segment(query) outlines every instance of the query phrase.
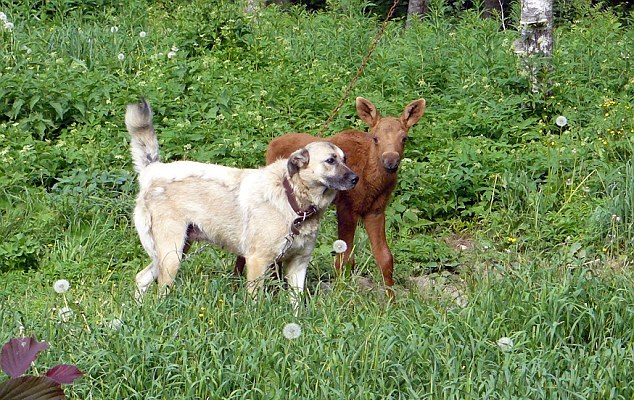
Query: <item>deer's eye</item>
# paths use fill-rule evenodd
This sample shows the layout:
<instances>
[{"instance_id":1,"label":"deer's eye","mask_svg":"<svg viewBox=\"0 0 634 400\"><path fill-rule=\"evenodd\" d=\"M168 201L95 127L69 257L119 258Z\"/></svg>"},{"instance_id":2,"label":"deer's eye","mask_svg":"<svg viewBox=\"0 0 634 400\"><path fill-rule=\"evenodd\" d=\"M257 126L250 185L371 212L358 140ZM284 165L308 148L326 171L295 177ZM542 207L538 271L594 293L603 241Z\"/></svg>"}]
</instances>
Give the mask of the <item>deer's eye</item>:
<instances>
[{"instance_id":1,"label":"deer's eye","mask_svg":"<svg viewBox=\"0 0 634 400\"><path fill-rule=\"evenodd\" d=\"M405 136L402 138L402 142L403 144L407 142L408 138L409 137Z\"/></svg>"},{"instance_id":2,"label":"deer's eye","mask_svg":"<svg viewBox=\"0 0 634 400\"><path fill-rule=\"evenodd\" d=\"M374 143L377 144L378 144L379 140L378 141L378 137L374 136L373 139Z\"/></svg>"}]
</instances>

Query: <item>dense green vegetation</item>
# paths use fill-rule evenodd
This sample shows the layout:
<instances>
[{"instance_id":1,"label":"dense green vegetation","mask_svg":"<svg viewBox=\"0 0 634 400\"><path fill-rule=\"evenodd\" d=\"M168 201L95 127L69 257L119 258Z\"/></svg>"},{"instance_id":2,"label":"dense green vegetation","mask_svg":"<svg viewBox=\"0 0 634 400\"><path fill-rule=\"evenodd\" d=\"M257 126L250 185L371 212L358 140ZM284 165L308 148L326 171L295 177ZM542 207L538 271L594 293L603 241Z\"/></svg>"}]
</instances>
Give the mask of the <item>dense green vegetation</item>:
<instances>
[{"instance_id":1,"label":"dense green vegetation","mask_svg":"<svg viewBox=\"0 0 634 400\"><path fill-rule=\"evenodd\" d=\"M334 108L379 29L382 20L363 13L359 2L334 2L321 12L269 7L257 15L246 15L231 1L87 1L26 1L0 1L6 19L0 28L0 342L23 333L47 340L52 347L38 358L38 364L76 363L87 375L66 390L70 398L90 399L237 398L541 398L633 398L634 275L630 270L634 232L634 77L632 65L634 38L631 16L595 9L557 26L550 94L530 94L530 83L511 47L518 34L513 23L501 31L499 21L480 19L475 9L451 14L434 6L422 21L405 30L401 20L392 21L364 72L325 134L352 127L364 128L354 112L354 96L370 98L384 114L398 115L409 101L425 97L428 112L411 131L395 197L388 211L388 236L396 258L397 302L387 306L379 290L360 289L361 276L377 281L378 274L362 231L356 243L358 269L351 276L335 277L331 252L336 233L333 211L326 216L309 273L307 308L295 319L284 292L270 293L255 304L247 297L243 281L229 277L233 256L209 249L184 263L175 291L165 299L152 299L140 307L133 302L133 275L149 261L138 240L131 217L136 189L123 119L126 104L143 96L152 103L164 160L188 159L244 167L262 166L268 140L290 131L317 132ZM299 339L287 340L281 330L289 322L297 322L303 330ZM55 294L52 282L64 278L72 284L67 294ZM511 348L496 344L503 336L514 340ZM66 306L74 313L60 318L59 311Z\"/></svg>"}]
</instances>

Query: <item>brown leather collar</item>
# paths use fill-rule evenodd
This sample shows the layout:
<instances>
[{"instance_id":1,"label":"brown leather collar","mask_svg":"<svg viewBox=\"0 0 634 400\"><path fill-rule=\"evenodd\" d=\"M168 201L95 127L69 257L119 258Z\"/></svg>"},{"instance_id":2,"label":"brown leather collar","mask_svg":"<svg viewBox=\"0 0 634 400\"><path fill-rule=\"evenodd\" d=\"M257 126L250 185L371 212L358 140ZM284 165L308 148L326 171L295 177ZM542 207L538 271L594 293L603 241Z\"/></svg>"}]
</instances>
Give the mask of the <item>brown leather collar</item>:
<instances>
[{"instance_id":1,"label":"brown leather collar","mask_svg":"<svg viewBox=\"0 0 634 400\"><path fill-rule=\"evenodd\" d=\"M283 185L288 201L291 206L293 210L298 216L292 223L291 228L291 232L295 235L299 233L299 229L302 223L306 220L312 217L317 214L317 208L313 205L311 205L305 210L300 209L292 188L288 179L284 177Z\"/></svg>"}]
</instances>

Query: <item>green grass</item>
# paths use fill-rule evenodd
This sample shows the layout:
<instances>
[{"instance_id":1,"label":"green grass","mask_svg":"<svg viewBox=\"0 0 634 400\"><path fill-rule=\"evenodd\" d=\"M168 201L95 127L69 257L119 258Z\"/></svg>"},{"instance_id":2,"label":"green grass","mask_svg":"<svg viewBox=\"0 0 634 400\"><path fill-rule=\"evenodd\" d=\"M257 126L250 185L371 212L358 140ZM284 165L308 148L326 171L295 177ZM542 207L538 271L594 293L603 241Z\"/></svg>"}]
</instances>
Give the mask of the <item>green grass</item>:
<instances>
[{"instance_id":1,"label":"green grass","mask_svg":"<svg viewBox=\"0 0 634 400\"><path fill-rule=\"evenodd\" d=\"M460 308L447 297L400 293L395 305L380 304L376 294L359 291L346 280L337 282L331 292L318 291L309 297L299 317L295 318L285 293L267 294L254 303L244 291L244 282L212 271L228 267L212 263L202 266L187 262L175 290L165 299L150 296L140 307L132 300L132 284L121 271L87 272L93 279L72 281L70 291L64 295L54 293L49 278L37 273L30 274L30 285L24 286L18 273L6 276L2 286L11 294L3 301L0 313L6 337L18 334L18 326L50 342L52 346L38 361L38 365L49 365L59 362L76 363L87 375L66 390L73 398L286 398L290 394L299 398L483 398L631 398L632 389L621 384L630 378L632 362L633 284L631 273L617 274L600 264L590 268L574 262L567 267L553 267L547 263L519 260L505 264L494 264L471 276L465 292L469 304ZM301 325L302 335L293 341L283 337L282 328L291 321ZM56 310L68 303L74 313L69 321L61 323ZM515 342L511 350L501 350L496 341L502 337L509 337ZM117 318L124 323L118 331L108 326Z\"/></svg>"},{"instance_id":2,"label":"green grass","mask_svg":"<svg viewBox=\"0 0 634 400\"><path fill-rule=\"evenodd\" d=\"M630 399L634 368L632 238L634 219L633 182L634 84L631 61L634 38L630 15L589 8L572 21L558 21L549 96L534 96L512 48L517 20L503 31L496 20L482 20L474 11L434 8L426 18L405 31L401 20L392 21L359 81L325 134L363 125L355 114L353 97L362 95L375 103L383 114L398 115L410 101L424 96L428 111L411 131L397 189L387 213L388 240L395 255L396 303L387 304L380 288L367 291L360 282L381 280L362 228L355 242L357 269L338 277L333 270L332 242L336 239L334 209L327 212L308 274L306 304L295 318L286 291L272 282L256 303L246 293L244 280L230 277L234 257L218 250L206 250L185 262L172 294L159 299L153 287L143 305L134 303L134 275L149 261L136 236L131 218L136 190L123 119L126 104L145 96L153 106L162 155L167 160L189 159L243 167L261 166L268 140L289 131L317 132L339 99L382 21L363 14L360 2L345 2L318 13L269 7L256 17L244 15L239 5L223 1L83 2L67 0L56 2L3 2L0 8L15 25L12 31L0 29L0 273L0 343L19 335L34 335L52 346L38 358L33 374L59 363L76 363L86 376L65 389L70 399L330 398L477 399ZM287 340L281 332L290 321L301 325L301 337ZM69 279L72 289L63 296L51 290L54 280ZM66 323L58 317L61 307L70 307L74 313ZM496 342L504 337L513 339L512 349L503 350ZM569 122L562 128L554 123L562 114ZM124 323L119 330L111 328L114 320Z\"/></svg>"}]
</instances>

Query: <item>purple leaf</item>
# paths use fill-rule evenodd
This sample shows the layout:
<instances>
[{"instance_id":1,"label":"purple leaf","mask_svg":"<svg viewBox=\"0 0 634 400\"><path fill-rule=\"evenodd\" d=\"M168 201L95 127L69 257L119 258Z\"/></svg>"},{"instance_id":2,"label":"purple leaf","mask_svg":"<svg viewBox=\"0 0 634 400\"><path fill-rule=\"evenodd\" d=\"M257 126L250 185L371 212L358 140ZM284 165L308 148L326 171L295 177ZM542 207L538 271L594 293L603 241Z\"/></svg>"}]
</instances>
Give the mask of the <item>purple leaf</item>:
<instances>
[{"instance_id":1,"label":"purple leaf","mask_svg":"<svg viewBox=\"0 0 634 400\"><path fill-rule=\"evenodd\" d=\"M23 376L6 380L0 384L0 400L61 400L66 399L63 390L60 385L48 377L40 376Z\"/></svg>"},{"instance_id":2,"label":"purple leaf","mask_svg":"<svg viewBox=\"0 0 634 400\"><path fill-rule=\"evenodd\" d=\"M36 357L39 352L49 347L45 341L39 342L33 337L17 338L12 339L3 346L0 355L0 366L4 372L8 374L12 378L16 378L24 374Z\"/></svg>"},{"instance_id":3,"label":"purple leaf","mask_svg":"<svg viewBox=\"0 0 634 400\"><path fill-rule=\"evenodd\" d=\"M70 384L76 379L82 376L83 372L79 370L76 366L72 365L65 364L61 364L54 367L45 373L46 376L52 379L56 382L60 384Z\"/></svg>"}]
</instances>

